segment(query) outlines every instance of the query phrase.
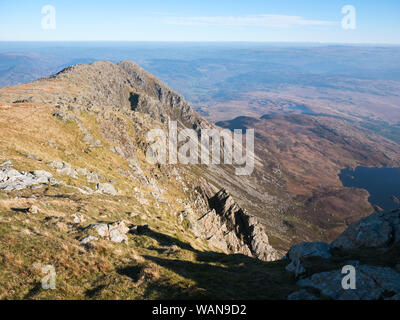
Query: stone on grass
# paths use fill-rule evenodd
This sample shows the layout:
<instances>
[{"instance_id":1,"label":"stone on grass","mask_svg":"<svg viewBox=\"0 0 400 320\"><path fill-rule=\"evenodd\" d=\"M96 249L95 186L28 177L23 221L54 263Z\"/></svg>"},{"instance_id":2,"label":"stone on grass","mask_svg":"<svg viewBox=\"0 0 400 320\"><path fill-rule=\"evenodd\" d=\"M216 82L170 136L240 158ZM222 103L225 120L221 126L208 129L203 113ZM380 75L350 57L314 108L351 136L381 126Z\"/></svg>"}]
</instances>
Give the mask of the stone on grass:
<instances>
[{"instance_id":1,"label":"stone on grass","mask_svg":"<svg viewBox=\"0 0 400 320\"><path fill-rule=\"evenodd\" d=\"M106 183L98 183L97 186L97 193L99 193L111 195L116 195L117 193L117 192L113 185Z\"/></svg>"},{"instance_id":2,"label":"stone on grass","mask_svg":"<svg viewBox=\"0 0 400 320\"><path fill-rule=\"evenodd\" d=\"M28 211L30 212L28 213L36 214L40 211L39 210L37 206L34 205L30 207Z\"/></svg>"},{"instance_id":3,"label":"stone on grass","mask_svg":"<svg viewBox=\"0 0 400 320\"><path fill-rule=\"evenodd\" d=\"M54 176L50 173L46 171L42 170L36 170L31 173L36 177L37 182L43 184L47 184L53 177Z\"/></svg>"},{"instance_id":4,"label":"stone on grass","mask_svg":"<svg viewBox=\"0 0 400 320\"><path fill-rule=\"evenodd\" d=\"M85 217L81 214L73 214L72 216L74 220L75 225L76 224L79 224L84 222L86 221Z\"/></svg>"},{"instance_id":5,"label":"stone on grass","mask_svg":"<svg viewBox=\"0 0 400 320\"><path fill-rule=\"evenodd\" d=\"M106 224L107 223L94 224L85 229L86 231L92 229L96 231L98 235L109 240L113 242L121 243L122 242L126 242L127 244L128 240L127 233L129 232L129 228L125 225L125 223L121 221L117 221L117 222Z\"/></svg>"}]
</instances>

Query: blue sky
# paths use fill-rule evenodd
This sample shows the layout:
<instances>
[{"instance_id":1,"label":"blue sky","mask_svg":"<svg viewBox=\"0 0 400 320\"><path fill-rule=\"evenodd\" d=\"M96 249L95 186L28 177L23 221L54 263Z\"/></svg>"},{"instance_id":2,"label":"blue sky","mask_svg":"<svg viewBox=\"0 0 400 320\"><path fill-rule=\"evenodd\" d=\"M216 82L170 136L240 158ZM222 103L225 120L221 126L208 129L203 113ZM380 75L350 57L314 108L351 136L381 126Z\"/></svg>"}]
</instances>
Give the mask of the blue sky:
<instances>
[{"instance_id":1,"label":"blue sky","mask_svg":"<svg viewBox=\"0 0 400 320\"><path fill-rule=\"evenodd\" d=\"M16 0L10 1L0 0L0 41L7 41L193 41L239 41L294 42L375 43L400 44L400 0L321 0L317 1L305 0L212 0L107 0L68 0ZM356 30L344 30L340 24L344 15L341 8L346 5L352 5L356 10ZM56 29L42 29L43 16L41 11L45 5L52 5L56 11Z\"/></svg>"}]
</instances>

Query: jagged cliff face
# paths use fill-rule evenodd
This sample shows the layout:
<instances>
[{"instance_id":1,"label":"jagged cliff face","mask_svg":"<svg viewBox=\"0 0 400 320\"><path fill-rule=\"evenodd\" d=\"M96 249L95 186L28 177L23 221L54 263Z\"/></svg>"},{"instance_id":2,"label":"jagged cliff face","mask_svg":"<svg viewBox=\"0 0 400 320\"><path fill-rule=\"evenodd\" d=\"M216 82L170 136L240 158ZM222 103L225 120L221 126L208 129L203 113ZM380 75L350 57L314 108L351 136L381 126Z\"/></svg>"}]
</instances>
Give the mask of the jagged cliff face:
<instances>
[{"instance_id":1,"label":"jagged cliff face","mask_svg":"<svg viewBox=\"0 0 400 320\"><path fill-rule=\"evenodd\" d=\"M264 226L260 222L258 218L250 214L241 208L229 194L226 190L222 190L207 200L210 203L205 207L207 212L199 218L191 209L182 212L181 217L182 221L187 220L190 225L190 230L198 237L206 240L213 246L221 249L226 253L230 252L243 254L247 256L256 258L265 261L274 261L279 259L279 253L269 244L269 240Z\"/></svg>"}]
</instances>

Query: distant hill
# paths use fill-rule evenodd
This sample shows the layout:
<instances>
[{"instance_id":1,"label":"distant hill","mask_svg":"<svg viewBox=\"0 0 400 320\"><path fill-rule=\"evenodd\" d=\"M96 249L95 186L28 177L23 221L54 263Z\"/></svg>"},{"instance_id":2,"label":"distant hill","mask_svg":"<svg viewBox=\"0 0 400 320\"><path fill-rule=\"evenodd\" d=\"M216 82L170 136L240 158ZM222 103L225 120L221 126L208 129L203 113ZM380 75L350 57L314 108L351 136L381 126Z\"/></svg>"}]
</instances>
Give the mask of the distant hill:
<instances>
[{"instance_id":1,"label":"distant hill","mask_svg":"<svg viewBox=\"0 0 400 320\"><path fill-rule=\"evenodd\" d=\"M378 120L394 126L400 122L399 99L398 93L400 89L400 48L395 46L340 46L314 45L294 46L259 44L165 43L95 43L0 43L0 86L20 84L53 74L68 66L102 60L117 62L123 60L133 60L152 73L174 90L181 93L192 106L211 121L229 120L242 115L258 117L285 106L303 104L312 108L315 112L367 120Z\"/></svg>"}]
</instances>

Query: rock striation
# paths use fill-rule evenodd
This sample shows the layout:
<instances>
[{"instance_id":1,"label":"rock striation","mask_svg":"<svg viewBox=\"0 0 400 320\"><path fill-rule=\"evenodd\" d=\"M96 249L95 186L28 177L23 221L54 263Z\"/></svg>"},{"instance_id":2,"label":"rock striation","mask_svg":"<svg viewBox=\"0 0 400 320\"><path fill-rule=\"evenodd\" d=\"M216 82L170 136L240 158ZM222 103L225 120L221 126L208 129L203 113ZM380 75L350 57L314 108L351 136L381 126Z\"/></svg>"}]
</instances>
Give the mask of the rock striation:
<instances>
[{"instance_id":1,"label":"rock striation","mask_svg":"<svg viewBox=\"0 0 400 320\"><path fill-rule=\"evenodd\" d=\"M257 217L253 216L241 208L227 191L223 189L209 199L209 205L212 210L197 219L194 216L193 212L185 212L185 216L191 221L191 228L195 235L207 241L213 246L227 252L238 253L257 258L264 261L273 261L279 258L278 252L269 244L269 240L265 229Z\"/></svg>"}]
</instances>

